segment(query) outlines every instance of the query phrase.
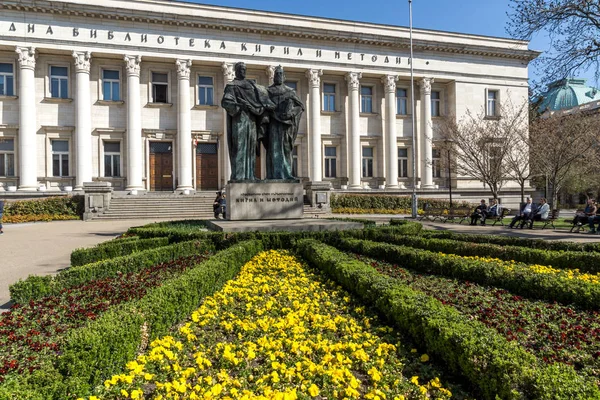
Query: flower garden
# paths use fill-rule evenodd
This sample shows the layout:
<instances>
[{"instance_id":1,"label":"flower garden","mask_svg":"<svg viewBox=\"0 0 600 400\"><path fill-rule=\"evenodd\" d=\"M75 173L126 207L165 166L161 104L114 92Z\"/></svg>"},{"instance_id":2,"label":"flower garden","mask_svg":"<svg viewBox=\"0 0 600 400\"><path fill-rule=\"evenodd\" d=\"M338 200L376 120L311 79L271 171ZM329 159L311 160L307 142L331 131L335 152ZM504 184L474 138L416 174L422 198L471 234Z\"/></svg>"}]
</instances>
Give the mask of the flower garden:
<instances>
[{"instance_id":1,"label":"flower garden","mask_svg":"<svg viewBox=\"0 0 600 400\"><path fill-rule=\"evenodd\" d=\"M205 231L202 220L154 224L131 229L125 237L72 253L72 266L53 277L30 277L11 286L11 297L18 303L0 318L0 399L494 399L600 399L600 248L593 245L537 241L497 236L470 236L452 233L422 231L419 223L392 220L388 225L343 232L261 233L229 234Z\"/></svg>"}]
</instances>

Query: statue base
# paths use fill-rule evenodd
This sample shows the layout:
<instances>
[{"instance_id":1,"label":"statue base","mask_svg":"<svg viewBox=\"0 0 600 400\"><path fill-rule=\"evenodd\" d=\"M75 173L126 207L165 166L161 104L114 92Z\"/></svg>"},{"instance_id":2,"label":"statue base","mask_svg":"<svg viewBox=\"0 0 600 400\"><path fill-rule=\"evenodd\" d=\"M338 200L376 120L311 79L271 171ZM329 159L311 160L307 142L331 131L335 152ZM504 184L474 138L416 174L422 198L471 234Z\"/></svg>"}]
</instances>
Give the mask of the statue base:
<instances>
[{"instance_id":1,"label":"statue base","mask_svg":"<svg viewBox=\"0 0 600 400\"><path fill-rule=\"evenodd\" d=\"M235 221L248 220L293 219L297 219L302 218L304 205L303 186L301 183L286 181L272 181L240 182L230 181L226 187L227 205L227 219Z\"/></svg>"}]
</instances>

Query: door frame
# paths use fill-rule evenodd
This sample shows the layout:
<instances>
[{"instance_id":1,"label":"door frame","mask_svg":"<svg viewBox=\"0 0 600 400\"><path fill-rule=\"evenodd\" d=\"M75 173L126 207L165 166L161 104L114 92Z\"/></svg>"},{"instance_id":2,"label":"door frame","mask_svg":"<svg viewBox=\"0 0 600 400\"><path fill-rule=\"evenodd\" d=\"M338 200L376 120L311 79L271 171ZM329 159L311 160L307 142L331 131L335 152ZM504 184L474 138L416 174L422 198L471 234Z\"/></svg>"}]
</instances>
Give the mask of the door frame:
<instances>
[{"instance_id":1,"label":"door frame","mask_svg":"<svg viewBox=\"0 0 600 400\"><path fill-rule=\"evenodd\" d=\"M172 184L171 191L175 191L175 184L177 177L176 150L176 144L174 138L167 138L161 139L150 137L148 137L146 141L147 144L146 149L146 165L147 175L146 186L148 192L152 191L151 188L151 180L150 151L150 147L152 142L170 143L171 147L172 168L173 168L171 176Z\"/></svg>"}]
</instances>

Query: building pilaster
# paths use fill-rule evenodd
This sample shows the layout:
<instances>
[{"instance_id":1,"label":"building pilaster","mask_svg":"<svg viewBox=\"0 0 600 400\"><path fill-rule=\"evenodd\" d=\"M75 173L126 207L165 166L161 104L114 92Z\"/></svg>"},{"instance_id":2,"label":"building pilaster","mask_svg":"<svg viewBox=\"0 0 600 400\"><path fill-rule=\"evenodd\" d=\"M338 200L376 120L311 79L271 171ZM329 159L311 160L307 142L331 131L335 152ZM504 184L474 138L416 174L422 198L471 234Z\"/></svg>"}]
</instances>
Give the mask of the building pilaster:
<instances>
[{"instance_id":1,"label":"building pilaster","mask_svg":"<svg viewBox=\"0 0 600 400\"><path fill-rule=\"evenodd\" d=\"M127 182L126 190L143 190L142 171L142 142L141 119L140 80L140 72L141 56L137 55L125 55L124 60L126 65L127 81Z\"/></svg>"},{"instance_id":2,"label":"building pilaster","mask_svg":"<svg viewBox=\"0 0 600 400\"><path fill-rule=\"evenodd\" d=\"M193 189L192 180L192 147L191 124L190 97L190 69L193 61L187 59L176 59L177 68L178 88L178 115L177 119L178 125L178 181L177 190Z\"/></svg>"},{"instance_id":3,"label":"building pilaster","mask_svg":"<svg viewBox=\"0 0 600 400\"><path fill-rule=\"evenodd\" d=\"M92 162L91 123L90 73L91 61L91 52L83 52L73 51L72 55L74 59L76 78L76 126L75 131L76 155L75 190L83 190L83 183L92 181Z\"/></svg>"},{"instance_id":4,"label":"building pilaster","mask_svg":"<svg viewBox=\"0 0 600 400\"><path fill-rule=\"evenodd\" d=\"M36 134L37 127L36 118L35 87L35 70L36 60L35 47L16 47L16 52L18 55L18 62L20 70L19 89L19 117L18 158L19 190L28 191L37 190L38 186L37 181L37 157Z\"/></svg>"},{"instance_id":5,"label":"building pilaster","mask_svg":"<svg viewBox=\"0 0 600 400\"><path fill-rule=\"evenodd\" d=\"M321 77L323 72L319 69L308 69L306 73L309 85L309 124L310 146L310 169L309 174L312 182L322 182L322 151L321 128L321 96L320 89Z\"/></svg>"},{"instance_id":6,"label":"building pilaster","mask_svg":"<svg viewBox=\"0 0 600 400\"><path fill-rule=\"evenodd\" d=\"M361 159L360 130L359 115L360 111L359 92L360 84L359 80L363 77L361 72L348 72L345 77L348 84L349 109L350 115L349 119L350 125L349 152L349 188L354 189L358 189L362 188L361 181Z\"/></svg>"},{"instance_id":7,"label":"building pilaster","mask_svg":"<svg viewBox=\"0 0 600 400\"><path fill-rule=\"evenodd\" d=\"M398 157L396 125L396 82L398 79L398 75L387 75L381 78L384 87L386 110L386 132L387 148L386 183L386 189L395 189L399 188L398 181Z\"/></svg>"},{"instance_id":8,"label":"building pilaster","mask_svg":"<svg viewBox=\"0 0 600 400\"><path fill-rule=\"evenodd\" d=\"M423 134L421 142L422 154L421 160L422 164L421 188L433 188L432 146L433 129L432 128L431 101L431 86L434 81L434 78L423 78L420 83L421 93L421 98L423 122L422 129Z\"/></svg>"}]
</instances>

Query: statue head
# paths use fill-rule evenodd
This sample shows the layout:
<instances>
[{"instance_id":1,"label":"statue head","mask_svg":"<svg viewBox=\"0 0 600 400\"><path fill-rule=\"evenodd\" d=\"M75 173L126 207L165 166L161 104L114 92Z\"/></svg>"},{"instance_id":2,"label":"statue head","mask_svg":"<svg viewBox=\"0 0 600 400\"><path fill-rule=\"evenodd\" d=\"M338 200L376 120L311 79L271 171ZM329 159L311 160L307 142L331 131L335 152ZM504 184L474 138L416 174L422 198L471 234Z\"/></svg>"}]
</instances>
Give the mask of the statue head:
<instances>
[{"instance_id":1,"label":"statue head","mask_svg":"<svg viewBox=\"0 0 600 400\"><path fill-rule=\"evenodd\" d=\"M275 67L274 72L274 84L278 85L283 84L283 83L285 80L285 76L283 68L279 65L280 66Z\"/></svg>"},{"instance_id":2,"label":"statue head","mask_svg":"<svg viewBox=\"0 0 600 400\"><path fill-rule=\"evenodd\" d=\"M246 75L246 66L244 62L238 62L236 63L235 63L234 67L236 78L240 80L245 79Z\"/></svg>"}]
</instances>

